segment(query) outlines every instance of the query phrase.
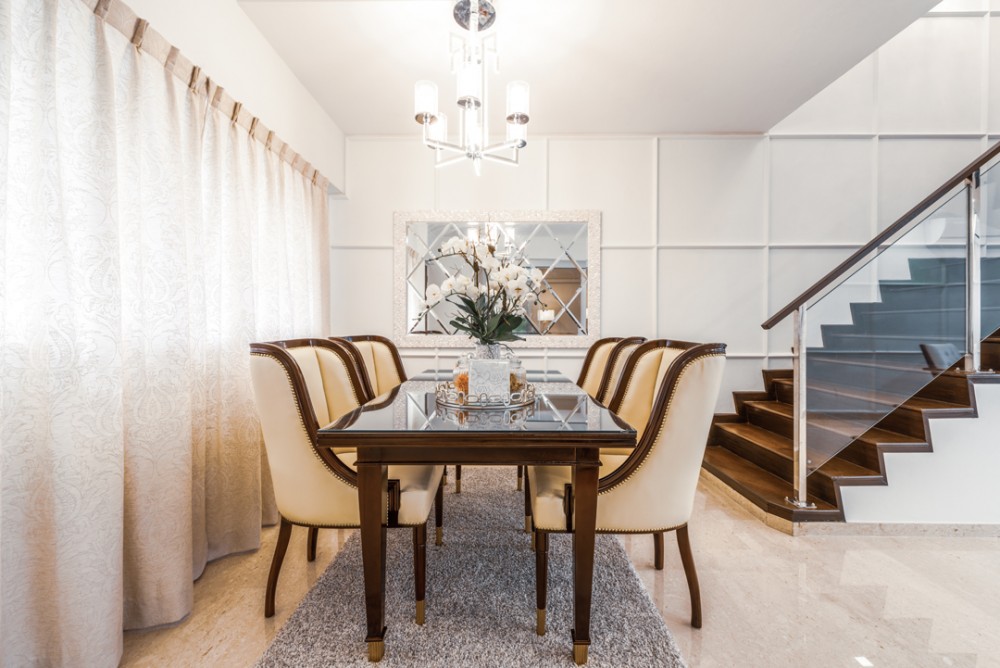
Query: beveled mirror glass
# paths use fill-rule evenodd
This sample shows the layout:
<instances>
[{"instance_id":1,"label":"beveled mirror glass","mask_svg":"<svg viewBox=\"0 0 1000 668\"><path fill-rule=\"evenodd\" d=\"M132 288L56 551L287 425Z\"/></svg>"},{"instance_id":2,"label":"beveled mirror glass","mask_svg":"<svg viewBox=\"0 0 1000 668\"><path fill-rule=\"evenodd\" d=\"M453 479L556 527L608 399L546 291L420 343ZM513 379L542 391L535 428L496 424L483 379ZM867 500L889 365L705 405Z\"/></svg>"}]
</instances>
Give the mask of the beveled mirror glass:
<instances>
[{"instance_id":1,"label":"beveled mirror glass","mask_svg":"<svg viewBox=\"0 0 1000 668\"><path fill-rule=\"evenodd\" d=\"M526 340L510 344L515 347L586 347L595 341L600 330L600 213L595 211L446 212L422 211L395 213L394 330L399 345L421 347L469 347L473 342L450 324L458 311L450 301L441 301L424 314L425 293L429 284L438 286L469 267L458 257L439 258L441 246L454 236L495 246L497 257L513 258L528 270L536 269L541 272L543 293L524 313L524 320L515 333Z\"/></svg>"}]
</instances>

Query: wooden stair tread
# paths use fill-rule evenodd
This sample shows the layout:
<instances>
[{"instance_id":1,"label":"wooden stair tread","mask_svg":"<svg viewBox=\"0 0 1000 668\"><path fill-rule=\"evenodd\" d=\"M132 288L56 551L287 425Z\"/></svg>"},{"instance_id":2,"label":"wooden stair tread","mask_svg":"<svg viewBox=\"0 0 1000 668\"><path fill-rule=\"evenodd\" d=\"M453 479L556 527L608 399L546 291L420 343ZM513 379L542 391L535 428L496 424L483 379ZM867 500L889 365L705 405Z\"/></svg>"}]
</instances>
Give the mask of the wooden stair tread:
<instances>
[{"instance_id":1,"label":"wooden stair tread","mask_svg":"<svg viewBox=\"0 0 1000 668\"><path fill-rule=\"evenodd\" d=\"M786 459L789 463L793 462L793 442L789 439L759 426L747 423L728 423L717 426L721 430L736 435L758 447L768 450ZM830 477L841 477L845 476L860 477L881 477L881 473L852 462L834 457L820 467L813 475L824 475Z\"/></svg>"},{"instance_id":2,"label":"wooden stair tread","mask_svg":"<svg viewBox=\"0 0 1000 668\"><path fill-rule=\"evenodd\" d=\"M968 409L968 405L914 396L908 397L904 395L878 391L872 391L851 386L809 382L809 388L830 394L840 395L853 399L868 401L894 407L902 405L909 409L932 410ZM786 387L794 387L794 381L789 379L780 379L773 382Z\"/></svg>"},{"instance_id":3,"label":"wooden stair tread","mask_svg":"<svg viewBox=\"0 0 1000 668\"><path fill-rule=\"evenodd\" d=\"M792 521L814 520L827 521L843 521L843 516L839 509L820 498L810 495L809 500L817 505L815 510L804 510L795 508L786 503L785 498L793 495L793 488L791 484L720 446L709 446L706 450L703 466L711 473L741 494L750 501L770 514Z\"/></svg>"}]
</instances>

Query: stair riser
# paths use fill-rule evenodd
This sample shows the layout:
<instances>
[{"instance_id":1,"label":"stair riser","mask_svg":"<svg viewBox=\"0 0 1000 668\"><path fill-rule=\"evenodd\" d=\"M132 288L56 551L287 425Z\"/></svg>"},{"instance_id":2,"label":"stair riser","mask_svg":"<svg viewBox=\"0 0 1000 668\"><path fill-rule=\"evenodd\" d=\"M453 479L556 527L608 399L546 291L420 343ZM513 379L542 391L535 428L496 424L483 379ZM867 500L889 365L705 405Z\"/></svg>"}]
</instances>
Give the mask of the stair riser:
<instances>
[{"instance_id":1,"label":"stair riser","mask_svg":"<svg viewBox=\"0 0 1000 668\"><path fill-rule=\"evenodd\" d=\"M964 259L924 258L910 258L909 263L910 276L912 280L927 282L933 281L948 282L964 282L966 275L966 264ZM983 258L980 266L983 279L1000 279L1000 258Z\"/></svg>"},{"instance_id":2,"label":"stair riser","mask_svg":"<svg viewBox=\"0 0 1000 668\"><path fill-rule=\"evenodd\" d=\"M821 359L810 358L808 364L808 378L814 382L823 382L834 385L864 389L878 388L884 392L908 394L915 391L932 380L934 376L929 372L917 367L910 371L882 369L858 365L842 364Z\"/></svg>"},{"instance_id":3,"label":"stair riser","mask_svg":"<svg viewBox=\"0 0 1000 668\"><path fill-rule=\"evenodd\" d=\"M751 441L733 433L722 431L719 434L719 444L743 458L753 463L771 473L791 483L794 475L794 464L793 460L769 449L759 446ZM820 470L809 477L809 492L832 504L836 504L836 496L832 480Z\"/></svg>"},{"instance_id":4,"label":"stair riser","mask_svg":"<svg viewBox=\"0 0 1000 668\"><path fill-rule=\"evenodd\" d=\"M927 285L914 285L880 282L879 293L880 301L890 309L964 309L966 301L966 289L964 284ZM1000 292L995 284L989 283L984 285L981 295L981 306L991 308L1000 307Z\"/></svg>"},{"instance_id":5,"label":"stair riser","mask_svg":"<svg viewBox=\"0 0 1000 668\"><path fill-rule=\"evenodd\" d=\"M944 334L937 336L924 335L913 337L908 337L835 334L823 333L824 349L836 351L861 351L877 353L882 352L897 352L920 353L920 344L925 343L952 343L961 350L964 346L964 335L948 336Z\"/></svg>"}]
</instances>

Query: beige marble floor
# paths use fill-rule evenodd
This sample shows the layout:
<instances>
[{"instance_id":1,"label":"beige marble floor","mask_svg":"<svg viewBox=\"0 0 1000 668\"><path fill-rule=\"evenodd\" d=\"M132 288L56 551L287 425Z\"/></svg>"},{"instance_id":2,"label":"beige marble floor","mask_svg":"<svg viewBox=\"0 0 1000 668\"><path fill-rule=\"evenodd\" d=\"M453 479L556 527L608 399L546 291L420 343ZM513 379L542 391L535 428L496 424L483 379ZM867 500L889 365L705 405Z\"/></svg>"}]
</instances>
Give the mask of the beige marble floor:
<instances>
[{"instance_id":1,"label":"beige marble floor","mask_svg":"<svg viewBox=\"0 0 1000 668\"><path fill-rule=\"evenodd\" d=\"M790 536L767 527L731 501L714 492L700 490L692 525L692 539L702 587L705 624L701 630L691 629L685 579L673 539L668 535L666 569L659 572L652 569L652 543L648 535L622 538L635 565L690 665L708 667L757 666L1000 667L1000 538L869 536ZM349 536L349 531L321 531L317 562L305 561L305 530L294 531L278 590L276 618L265 620L262 614L263 589L276 530L265 529L261 551L232 556L211 564L196 585L194 613L174 626L125 634L123 666L249 666L255 661Z\"/></svg>"}]
</instances>

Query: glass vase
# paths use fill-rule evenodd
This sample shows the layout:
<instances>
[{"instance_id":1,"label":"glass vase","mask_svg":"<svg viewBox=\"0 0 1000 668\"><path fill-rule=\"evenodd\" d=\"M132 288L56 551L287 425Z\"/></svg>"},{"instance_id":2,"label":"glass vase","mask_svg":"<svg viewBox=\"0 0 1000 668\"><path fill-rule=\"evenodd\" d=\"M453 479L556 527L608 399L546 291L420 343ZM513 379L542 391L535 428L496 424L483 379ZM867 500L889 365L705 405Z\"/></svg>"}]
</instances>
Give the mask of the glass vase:
<instances>
[{"instance_id":1,"label":"glass vase","mask_svg":"<svg viewBox=\"0 0 1000 668\"><path fill-rule=\"evenodd\" d=\"M476 342L475 349L474 358L479 359L502 359L501 347L499 343L486 343Z\"/></svg>"}]
</instances>

